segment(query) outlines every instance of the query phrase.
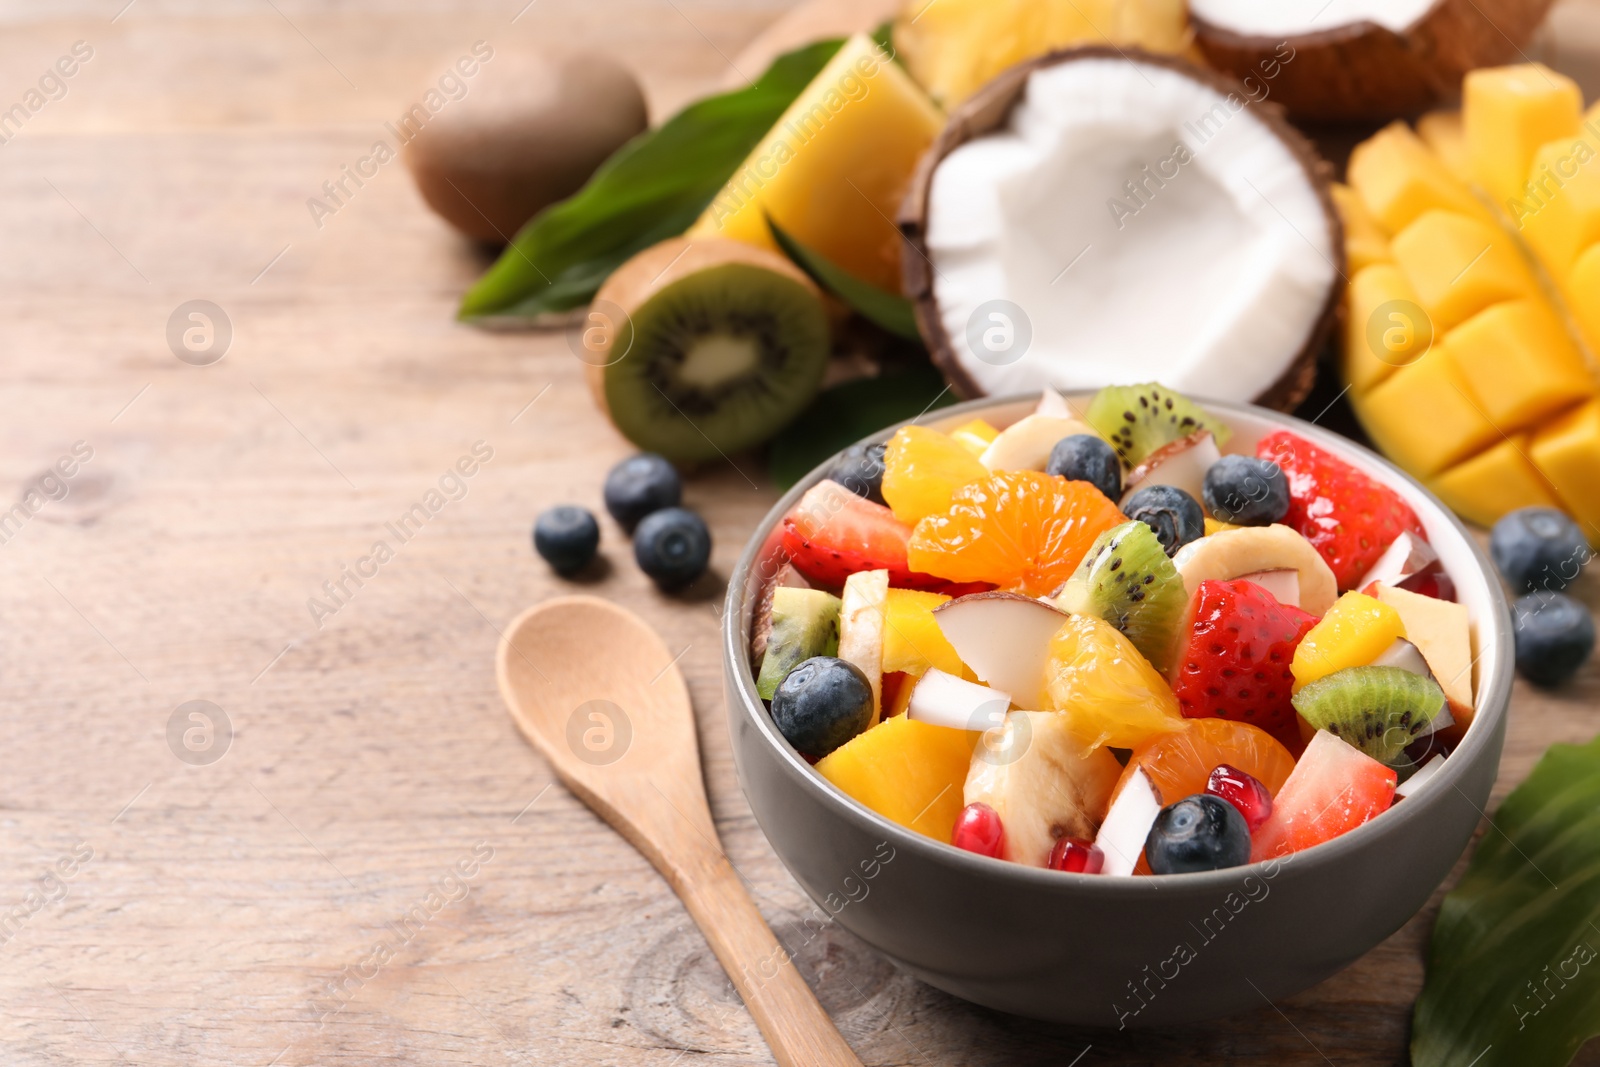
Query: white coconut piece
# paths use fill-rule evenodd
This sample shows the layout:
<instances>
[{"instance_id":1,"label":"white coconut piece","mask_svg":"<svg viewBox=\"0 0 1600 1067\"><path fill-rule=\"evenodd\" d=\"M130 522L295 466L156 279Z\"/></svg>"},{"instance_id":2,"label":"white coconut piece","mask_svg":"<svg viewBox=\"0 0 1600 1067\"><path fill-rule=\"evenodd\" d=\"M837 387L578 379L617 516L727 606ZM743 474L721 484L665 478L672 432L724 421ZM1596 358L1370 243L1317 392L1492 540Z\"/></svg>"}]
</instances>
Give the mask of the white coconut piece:
<instances>
[{"instance_id":1,"label":"white coconut piece","mask_svg":"<svg viewBox=\"0 0 1600 1067\"><path fill-rule=\"evenodd\" d=\"M972 682L931 667L917 682L910 696L907 712L908 719L944 727L972 731L984 731L1004 725L1011 702L1009 694Z\"/></svg>"},{"instance_id":2,"label":"white coconut piece","mask_svg":"<svg viewBox=\"0 0 1600 1067\"><path fill-rule=\"evenodd\" d=\"M983 466L992 471L1044 471L1055 445L1065 437L1083 434L1099 437L1092 425L1075 418L1035 414L1027 416L1000 433L979 458Z\"/></svg>"},{"instance_id":3,"label":"white coconut piece","mask_svg":"<svg viewBox=\"0 0 1600 1067\"><path fill-rule=\"evenodd\" d=\"M1204 501L1204 481L1207 470L1221 459L1221 453L1210 431L1202 431L1162 447L1153 453L1130 474L1120 505L1126 510L1129 499L1140 490L1161 485L1171 486L1183 490L1199 503Z\"/></svg>"},{"instance_id":4,"label":"white coconut piece","mask_svg":"<svg viewBox=\"0 0 1600 1067\"><path fill-rule=\"evenodd\" d=\"M1160 796L1144 771L1138 768L1111 805L1096 837L1095 844L1105 856L1101 874L1119 876L1131 876L1142 854L1151 829L1162 808Z\"/></svg>"},{"instance_id":5,"label":"white coconut piece","mask_svg":"<svg viewBox=\"0 0 1600 1067\"><path fill-rule=\"evenodd\" d=\"M1089 51L1051 58L1032 68L1002 123L953 147L933 164L922 206L921 241L932 267L921 313L925 334L938 321L929 346L963 393L1001 395L1050 387L1069 390L1156 379L1175 390L1230 400L1282 402L1307 380L1304 368L1331 321L1343 252L1323 177L1307 144L1271 110L1252 106L1224 83L1185 63ZM980 94L970 104L976 125L996 103Z\"/></svg>"},{"instance_id":6,"label":"white coconut piece","mask_svg":"<svg viewBox=\"0 0 1600 1067\"><path fill-rule=\"evenodd\" d=\"M1368 571L1353 587L1358 590L1368 591L1372 585L1380 583L1392 587L1398 587L1406 580L1424 571L1440 560L1437 551L1427 542L1408 531L1400 533Z\"/></svg>"},{"instance_id":7,"label":"white coconut piece","mask_svg":"<svg viewBox=\"0 0 1600 1067\"><path fill-rule=\"evenodd\" d=\"M1044 709L1049 642L1067 621L1066 613L1042 601L1012 593L996 591L968 595L940 605L933 611L936 623L963 663L985 682L1009 694L1020 707L1030 710Z\"/></svg>"},{"instance_id":8,"label":"white coconut piece","mask_svg":"<svg viewBox=\"0 0 1600 1067\"><path fill-rule=\"evenodd\" d=\"M1442 770L1447 758L1442 754L1436 754L1405 782L1400 784L1394 793L1398 797L1409 797L1415 793Z\"/></svg>"},{"instance_id":9,"label":"white coconut piece","mask_svg":"<svg viewBox=\"0 0 1600 1067\"><path fill-rule=\"evenodd\" d=\"M1280 604L1301 608L1300 571L1292 569L1275 569L1255 572L1241 576L1240 580L1250 581L1270 593Z\"/></svg>"}]
</instances>

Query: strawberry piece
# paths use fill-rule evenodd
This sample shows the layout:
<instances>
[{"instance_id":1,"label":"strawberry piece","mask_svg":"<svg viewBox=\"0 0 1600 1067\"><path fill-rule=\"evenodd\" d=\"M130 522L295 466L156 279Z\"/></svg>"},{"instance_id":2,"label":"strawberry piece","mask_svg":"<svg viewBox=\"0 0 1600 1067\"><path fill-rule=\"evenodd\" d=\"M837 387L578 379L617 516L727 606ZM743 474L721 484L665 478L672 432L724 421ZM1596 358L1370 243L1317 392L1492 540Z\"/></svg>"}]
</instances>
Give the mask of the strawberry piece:
<instances>
[{"instance_id":1,"label":"strawberry piece","mask_svg":"<svg viewBox=\"0 0 1600 1067\"><path fill-rule=\"evenodd\" d=\"M1291 667L1297 645L1318 620L1313 615L1282 603L1257 584L1243 579L1229 582L1210 580L1202 582L1190 605L1191 625L1186 628L1176 659L1172 689L1186 718L1216 717L1247 723L1280 737L1298 734L1292 700L1294 680Z\"/></svg>"},{"instance_id":2,"label":"strawberry piece","mask_svg":"<svg viewBox=\"0 0 1600 1067\"><path fill-rule=\"evenodd\" d=\"M1290 494L1290 508L1283 523L1298 531L1316 548L1335 575L1341 591L1352 589L1401 533L1409 532L1426 542L1426 535L1416 514L1397 493L1343 461L1285 430L1265 436L1258 444L1257 457L1275 462L1285 472Z\"/></svg>"},{"instance_id":3,"label":"strawberry piece","mask_svg":"<svg viewBox=\"0 0 1600 1067\"><path fill-rule=\"evenodd\" d=\"M834 482L824 480L807 492L781 523L781 544L792 566L812 584L840 588L851 574L868 570L889 570L891 587L947 593L953 597L995 588L987 583L958 583L910 570L906 552L912 529L895 518L890 509L858 496Z\"/></svg>"},{"instance_id":4,"label":"strawberry piece","mask_svg":"<svg viewBox=\"0 0 1600 1067\"><path fill-rule=\"evenodd\" d=\"M1272 813L1253 836L1252 863L1274 858L1315 846L1347 832L1385 812L1392 805L1397 782L1396 771L1380 763L1327 731L1318 731L1276 797Z\"/></svg>"}]
</instances>

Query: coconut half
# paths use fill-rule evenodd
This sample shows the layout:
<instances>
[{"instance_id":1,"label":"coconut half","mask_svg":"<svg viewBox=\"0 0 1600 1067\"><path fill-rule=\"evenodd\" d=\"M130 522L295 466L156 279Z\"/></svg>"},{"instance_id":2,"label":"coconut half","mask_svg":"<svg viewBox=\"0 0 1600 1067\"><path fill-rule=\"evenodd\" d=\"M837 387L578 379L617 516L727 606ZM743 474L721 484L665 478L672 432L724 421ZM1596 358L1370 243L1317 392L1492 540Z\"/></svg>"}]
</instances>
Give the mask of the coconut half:
<instances>
[{"instance_id":1,"label":"coconut half","mask_svg":"<svg viewBox=\"0 0 1600 1067\"><path fill-rule=\"evenodd\" d=\"M904 257L906 294L916 302L919 325L936 361L959 393L967 397L1157 381L1179 392L1290 409L1310 393L1318 350L1334 324L1344 261L1342 228L1331 198L1327 168L1272 105L1253 104L1240 84L1179 59L1089 47L1022 64L998 78L959 109L925 158L902 211L902 228L916 252Z\"/></svg>"},{"instance_id":2,"label":"coconut half","mask_svg":"<svg viewBox=\"0 0 1600 1067\"><path fill-rule=\"evenodd\" d=\"M1466 71L1515 61L1530 40L1554 0L1190 0L1197 43L1211 63L1258 87L1300 119L1381 121L1413 115L1457 96Z\"/></svg>"}]
</instances>

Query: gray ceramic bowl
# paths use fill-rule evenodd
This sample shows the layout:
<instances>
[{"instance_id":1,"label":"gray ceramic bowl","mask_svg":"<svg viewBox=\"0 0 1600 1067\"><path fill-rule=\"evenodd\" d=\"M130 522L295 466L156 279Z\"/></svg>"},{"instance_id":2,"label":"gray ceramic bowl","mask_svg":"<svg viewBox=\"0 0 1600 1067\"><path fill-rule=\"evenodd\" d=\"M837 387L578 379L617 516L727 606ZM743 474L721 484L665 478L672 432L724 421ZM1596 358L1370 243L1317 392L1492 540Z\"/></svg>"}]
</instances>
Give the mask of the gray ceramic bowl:
<instances>
[{"instance_id":1,"label":"gray ceramic bowl","mask_svg":"<svg viewBox=\"0 0 1600 1067\"><path fill-rule=\"evenodd\" d=\"M1260 435L1287 427L1399 491L1417 511L1472 616L1477 657L1477 715L1465 739L1436 776L1392 810L1347 835L1285 860L1208 874L1130 878L1072 875L981 858L908 831L855 802L821 777L780 736L756 693L748 656L750 629L763 578L776 570L776 526L806 488L823 478L820 467L778 503L752 538L730 582L724 628L728 711L738 775L757 820L783 863L822 910L902 968L937 988L991 1008L1044 1020L1119 1028L1189 1022L1254 1008L1308 988L1344 968L1396 931L1422 907L1468 845L1497 775L1512 682L1513 654L1507 605L1491 566L1461 524L1421 486L1376 455L1316 426L1250 406L1206 403L1237 432L1229 451L1252 451ZM943 410L925 423L945 429L981 415L1003 427L1033 410L1034 400L979 401Z\"/></svg>"}]
</instances>

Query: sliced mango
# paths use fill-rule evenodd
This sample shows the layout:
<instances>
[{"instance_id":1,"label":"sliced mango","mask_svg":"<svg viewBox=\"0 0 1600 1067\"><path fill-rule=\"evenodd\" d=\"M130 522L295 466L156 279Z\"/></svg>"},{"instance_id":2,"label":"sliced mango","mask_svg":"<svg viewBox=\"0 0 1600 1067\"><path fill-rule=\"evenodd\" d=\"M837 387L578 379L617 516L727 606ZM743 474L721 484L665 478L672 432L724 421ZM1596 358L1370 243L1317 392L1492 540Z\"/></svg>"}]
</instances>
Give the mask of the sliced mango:
<instances>
[{"instance_id":1,"label":"sliced mango","mask_svg":"<svg viewBox=\"0 0 1600 1067\"><path fill-rule=\"evenodd\" d=\"M942 113L908 75L865 34L851 38L777 123L689 232L689 237L723 236L766 247L776 247L766 219L768 215L787 232L853 274L885 290L899 292L902 238L893 222L917 164L944 124Z\"/></svg>"},{"instance_id":2,"label":"sliced mango","mask_svg":"<svg viewBox=\"0 0 1600 1067\"><path fill-rule=\"evenodd\" d=\"M1429 149L1434 153L1455 178L1463 182L1470 182L1472 173L1472 162L1460 111L1436 111L1425 115L1418 120L1416 132Z\"/></svg>"},{"instance_id":3,"label":"sliced mango","mask_svg":"<svg viewBox=\"0 0 1600 1067\"><path fill-rule=\"evenodd\" d=\"M1377 263L1359 271L1351 278L1347 303L1348 324L1344 347L1344 370L1346 379L1358 393L1363 393L1392 376L1396 370L1417 360L1431 348L1435 340L1431 317L1417 313L1420 307L1418 296L1404 272L1392 263Z\"/></svg>"},{"instance_id":4,"label":"sliced mango","mask_svg":"<svg viewBox=\"0 0 1600 1067\"><path fill-rule=\"evenodd\" d=\"M1358 192L1369 213L1391 234L1398 233L1429 211L1440 210L1470 216L1484 216L1484 208L1414 133L1401 122L1395 122L1356 148L1349 163L1349 183Z\"/></svg>"},{"instance_id":5,"label":"sliced mango","mask_svg":"<svg viewBox=\"0 0 1600 1067\"><path fill-rule=\"evenodd\" d=\"M1507 440L1439 474L1428 487L1464 519L1486 527L1491 526L1502 516L1520 507L1561 507L1547 481L1530 461L1531 436L1522 435Z\"/></svg>"},{"instance_id":6,"label":"sliced mango","mask_svg":"<svg viewBox=\"0 0 1600 1067\"><path fill-rule=\"evenodd\" d=\"M1412 472L1428 477L1486 447L1502 436L1473 400L1466 378L1461 374L1446 344L1438 343L1426 356L1401 369L1372 391L1357 405L1357 413L1369 434L1385 453Z\"/></svg>"},{"instance_id":7,"label":"sliced mango","mask_svg":"<svg viewBox=\"0 0 1600 1067\"><path fill-rule=\"evenodd\" d=\"M1564 289L1568 304L1583 339L1592 352L1600 352L1600 244L1596 244L1580 254L1565 278Z\"/></svg>"},{"instance_id":8,"label":"sliced mango","mask_svg":"<svg viewBox=\"0 0 1600 1067\"><path fill-rule=\"evenodd\" d=\"M817 763L817 771L835 786L870 809L907 828L948 844L954 823L963 806L963 789L978 733L926 724L899 714L861 734Z\"/></svg>"},{"instance_id":9,"label":"sliced mango","mask_svg":"<svg viewBox=\"0 0 1600 1067\"><path fill-rule=\"evenodd\" d=\"M1573 80L1538 64L1479 69L1467 74L1463 84L1463 119L1475 181L1501 206L1523 194L1536 151L1543 145L1555 139L1575 135L1580 127L1583 105L1581 91Z\"/></svg>"},{"instance_id":10,"label":"sliced mango","mask_svg":"<svg viewBox=\"0 0 1600 1067\"><path fill-rule=\"evenodd\" d=\"M1411 281L1425 310L1433 317L1435 330L1449 329L1498 301L1534 295L1538 288L1513 239L1489 222L1444 211L1429 211L1395 236L1391 245L1395 261Z\"/></svg>"},{"instance_id":11,"label":"sliced mango","mask_svg":"<svg viewBox=\"0 0 1600 1067\"><path fill-rule=\"evenodd\" d=\"M951 431L950 436L975 456L980 458L999 435L1000 431L986 420L979 418L964 424Z\"/></svg>"},{"instance_id":12,"label":"sliced mango","mask_svg":"<svg viewBox=\"0 0 1600 1067\"><path fill-rule=\"evenodd\" d=\"M1406 626L1396 609L1375 598L1359 592L1350 592L1343 595L1330 611L1306 635L1298 647L1292 665L1296 692L1310 683L1344 669L1372 664L1397 640L1407 636Z\"/></svg>"},{"instance_id":13,"label":"sliced mango","mask_svg":"<svg viewBox=\"0 0 1600 1067\"><path fill-rule=\"evenodd\" d=\"M1531 456L1535 465L1554 487L1567 509L1583 527L1592 545L1600 550L1600 401L1589 403L1557 421L1536 435L1531 446Z\"/></svg>"},{"instance_id":14,"label":"sliced mango","mask_svg":"<svg viewBox=\"0 0 1600 1067\"><path fill-rule=\"evenodd\" d=\"M1451 331L1446 338L1448 349L1484 416L1495 426L1525 426L1588 397L1595 387L1586 362L1564 326L1545 299L1523 299L1495 304Z\"/></svg>"},{"instance_id":15,"label":"sliced mango","mask_svg":"<svg viewBox=\"0 0 1600 1067\"><path fill-rule=\"evenodd\" d=\"M884 673L901 672L919 678L931 667L959 677L963 675L963 663L934 619L933 610L952 598L944 594L891 588L887 592L883 660Z\"/></svg>"},{"instance_id":16,"label":"sliced mango","mask_svg":"<svg viewBox=\"0 0 1600 1067\"><path fill-rule=\"evenodd\" d=\"M1334 201L1344 222L1349 269L1353 274L1374 263L1387 262L1390 258L1388 235L1366 208L1359 195L1348 186L1335 182L1331 190Z\"/></svg>"},{"instance_id":17,"label":"sliced mango","mask_svg":"<svg viewBox=\"0 0 1600 1067\"><path fill-rule=\"evenodd\" d=\"M1556 279L1565 278L1579 254L1600 240L1600 156L1591 140L1580 137L1567 137L1543 146L1536 155L1529 190L1525 196L1510 200L1508 214L1526 242Z\"/></svg>"}]
</instances>

